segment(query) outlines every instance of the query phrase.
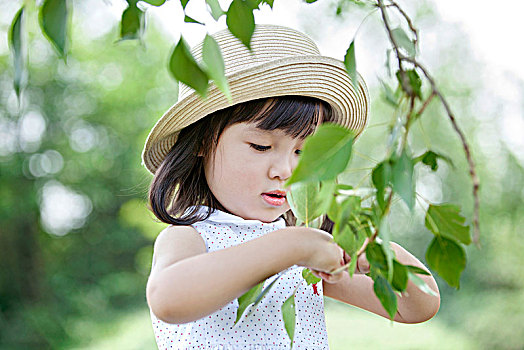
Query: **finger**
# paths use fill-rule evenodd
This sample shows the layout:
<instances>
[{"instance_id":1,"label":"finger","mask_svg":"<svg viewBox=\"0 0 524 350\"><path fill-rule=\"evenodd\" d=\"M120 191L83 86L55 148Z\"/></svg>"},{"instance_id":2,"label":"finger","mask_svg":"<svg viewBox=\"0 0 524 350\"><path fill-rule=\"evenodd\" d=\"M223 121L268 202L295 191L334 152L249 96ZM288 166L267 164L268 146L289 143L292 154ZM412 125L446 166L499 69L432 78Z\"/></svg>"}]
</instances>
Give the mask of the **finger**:
<instances>
[{"instance_id":1,"label":"finger","mask_svg":"<svg viewBox=\"0 0 524 350\"><path fill-rule=\"evenodd\" d=\"M324 278L322 279L326 282L332 284L337 283L341 281L344 275L341 273L333 274L335 275L323 273Z\"/></svg>"},{"instance_id":2,"label":"finger","mask_svg":"<svg viewBox=\"0 0 524 350\"><path fill-rule=\"evenodd\" d=\"M357 269L360 273L364 274L369 273L370 269L370 266L365 254L364 252L358 259L357 262Z\"/></svg>"},{"instance_id":3,"label":"finger","mask_svg":"<svg viewBox=\"0 0 524 350\"><path fill-rule=\"evenodd\" d=\"M351 257L348 253L344 251L344 265L350 263L351 259Z\"/></svg>"},{"instance_id":4,"label":"finger","mask_svg":"<svg viewBox=\"0 0 524 350\"><path fill-rule=\"evenodd\" d=\"M310 270L314 276L318 277L316 278L321 278L322 280L322 278L319 273L321 272L313 269L310 269Z\"/></svg>"}]
</instances>

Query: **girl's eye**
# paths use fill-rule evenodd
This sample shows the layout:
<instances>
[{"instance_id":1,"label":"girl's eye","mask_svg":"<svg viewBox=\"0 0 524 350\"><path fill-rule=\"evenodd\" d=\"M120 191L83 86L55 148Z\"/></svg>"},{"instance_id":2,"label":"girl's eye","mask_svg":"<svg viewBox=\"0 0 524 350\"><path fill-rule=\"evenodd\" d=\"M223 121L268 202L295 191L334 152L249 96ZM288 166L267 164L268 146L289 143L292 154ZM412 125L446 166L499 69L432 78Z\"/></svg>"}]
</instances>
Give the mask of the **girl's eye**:
<instances>
[{"instance_id":1,"label":"girl's eye","mask_svg":"<svg viewBox=\"0 0 524 350\"><path fill-rule=\"evenodd\" d=\"M266 146L250 143L250 146L254 149L258 151L260 151L262 152L270 149L272 147L270 146Z\"/></svg>"},{"instance_id":2,"label":"girl's eye","mask_svg":"<svg viewBox=\"0 0 524 350\"><path fill-rule=\"evenodd\" d=\"M298 155L300 155L302 152L302 150L297 150L294 152Z\"/></svg>"}]
</instances>

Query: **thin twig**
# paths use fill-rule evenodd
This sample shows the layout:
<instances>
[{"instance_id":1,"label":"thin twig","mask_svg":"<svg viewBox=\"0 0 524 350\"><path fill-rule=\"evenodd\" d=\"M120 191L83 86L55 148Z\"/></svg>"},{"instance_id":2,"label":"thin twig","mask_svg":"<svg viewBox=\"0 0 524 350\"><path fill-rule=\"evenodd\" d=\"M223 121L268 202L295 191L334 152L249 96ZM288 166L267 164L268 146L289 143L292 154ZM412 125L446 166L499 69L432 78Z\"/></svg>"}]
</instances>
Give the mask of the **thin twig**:
<instances>
[{"instance_id":1,"label":"thin twig","mask_svg":"<svg viewBox=\"0 0 524 350\"><path fill-rule=\"evenodd\" d=\"M377 0L377 5L380 9L386 30L395 52L399 63L399 69L401 78L400 81L402 88L410 95L412 89L406 87L407 83L404 78L405 74L402 66L403 62L408 62L412 64L422 72L430 83L432 90L432 94L438 96L447 113L449 119L455 131L459 135L469 166L469 172L473 185L474 210L473 217L473 226L474 230L473 241L477 246L480 246L479 238L480 234L479 225L479 198L478 194L479 186L479 181L476 172L475 167L470 148L462 131L458 125L449 105L447 101L437 87L435 81L424 66L414 58L405 56L400 52L398 43L394 39L391 28L387 19L386 8L382 0ZM407 21L409 18L405 12L401 12ZM392 1L392 5L398 9L398 5ZM429 97L426 101L429 105Z\"/></svg>"},{"instance_id":2,"label":"thin twig","mask_svg":"<svg viewBox=\"0 0 524 350\"><path fill-rule=\"evenodd\" d=\"M416 118L418 118L424 111L432 100L435 95L436 95L434 91L433 90L430 96L429 96L423 104L423 105L416 114L415 117Z\"/></svg>"},{"instance_id":3,"label":"thin twig","mask_svg":"<svg viewBox=\"0 0 524 350\"><path fill-rule=\"evenodd\" d=\"M479 199L478 192L480 184L475 168L475 164L473 160L471 150L463 132L460 128L452 111L447 101L437 87L435 81L424 66L414 59L407 57L403 57L402 59L412 63L423 72L432 87L434 94L438 96L447 113L449 119L454 129L459 136L466 156L469 167L469 172L473 185L474 208L473 221L473 226L474 230L473 241L480 248L479 235L480 237L479 222Z\"/></svg>"},{"instance_id":4,"label":"thin twig","mask_svg":"<svg viewBox=\"0 0 524 350\"><path fill-rule=\"evenodd\" d=\"M414 43L416 47L417 46L419 38L417 29L414 26L411 20L411 19L406 13L395 1L391 0L390 1L391 5L388 5L395 7L401 14L403 16L415 37Z\"/></svg>"}]
</instances>

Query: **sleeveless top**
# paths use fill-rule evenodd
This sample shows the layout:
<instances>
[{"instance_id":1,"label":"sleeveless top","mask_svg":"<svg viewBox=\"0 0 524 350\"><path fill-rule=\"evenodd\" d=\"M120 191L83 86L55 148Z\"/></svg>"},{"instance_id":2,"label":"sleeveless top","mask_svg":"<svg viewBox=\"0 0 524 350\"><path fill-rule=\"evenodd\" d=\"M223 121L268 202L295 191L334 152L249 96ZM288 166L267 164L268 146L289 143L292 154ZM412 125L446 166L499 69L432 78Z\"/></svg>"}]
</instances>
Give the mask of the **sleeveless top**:
<instances>
[{"instance_id":1,"label":"sleeveless top","mask_svg":"<svg viewBox=\"0 0 524 350\"><path fill-rule=\"evenodd\" d=\"M236 299L212 314L195 321L183 324L169 324L160 320L151 312L152 322L158 349L185 349L230 350L244 349L255 350L289 350L291 343L284 326L281 311L282 305L298 286L295 296L295 309L296 317L293 350L320 350L329 349L325 321L322 282L308 286L302 275L303 267L294 265L278 274L269 277L264 284L264 289L277 277L277 281L253 311L253 304L247 308L238 323L234 326L239 305ZM268 224L257 220L249 220L215 209L209 218L191 225L199 232L205 243L208 252L215 251L237 245L262 236L272 231L286 227L283 218ZM209 207L202 206L200 210L209 210ZM251 311L250 315L246 316Z\"/></svg>"}]
</instances>

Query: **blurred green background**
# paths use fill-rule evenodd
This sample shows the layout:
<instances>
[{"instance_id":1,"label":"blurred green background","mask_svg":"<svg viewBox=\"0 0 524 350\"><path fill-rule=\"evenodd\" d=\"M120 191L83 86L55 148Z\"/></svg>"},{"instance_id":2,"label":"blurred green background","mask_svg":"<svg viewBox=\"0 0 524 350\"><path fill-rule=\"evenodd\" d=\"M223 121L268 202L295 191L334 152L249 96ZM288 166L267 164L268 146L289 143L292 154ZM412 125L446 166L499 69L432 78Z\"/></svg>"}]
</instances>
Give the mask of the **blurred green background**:
<instances>
[{"instance_id":1,"label":"blurred green background","mask_svg":"<svg viewBox=\"0 0 524 350\"><path fill-rule=\"evenodd\" d=\"M145 286L150 267L154 239L164 225L156 223L148 212L145 198L151 177L140 164L140 152L149 130L161 114L176 100L177 88L166 68L168 55L174 41L150 21L142 44L135 42L114 43L118 37L118 18L107 17L94 24L85 19L90 7L75 1L72 50L66 64L58 59L36 26L36 13L30 12L26 20L29 36L29 84L23 95L20 112L12 84L12 63L5 36L0 44L0 349L155 349L155 344L145 297ZM438 51L427 53L431 66L472 146L481 183L481 249L468 247L468 262L459 291L453 290L437 277L442 297L441 309L434 319L419 325L393 324L379 317L332 300L325 300L331 349L524 349L524 300L522 227L524 223L524 151L507 137L507 129L522 128L523 84L520 78L513 76L510 96L515 106L509 119L505 101L491 91L500 88L481 80L491 72L472 55L459 27L448 24L445 40L439 41ZM413 128L412 147L419 152L428 146L453 158L454 167L442 163L436 174L417 167L419 197L435 202L451 202L462 206L464 215L470 219L472 204L470 186L463 150L440 107L434 102L420 123ZM356 151L346 181L366 183L370 168L384 157L389 122L394 112L383 100L375 76L368 80L373 101L369 126L355 146ZM391 223L394 239L422 260L431 235L424 227L422 206L427 205L422 198L413 214L398 201L393 208ZM440 19L429 1L410 8L428 41L434 42ZM0 28L4 36L20 2L0 2ZM336 17L325 13L327 23L345 20L344 14ZM364 37L377 30L376 23L363 32ZM380 66L375 73L387 77ZM103 10L108 4L101 1L97 5Z\"/></svg>"}]
</instances>

